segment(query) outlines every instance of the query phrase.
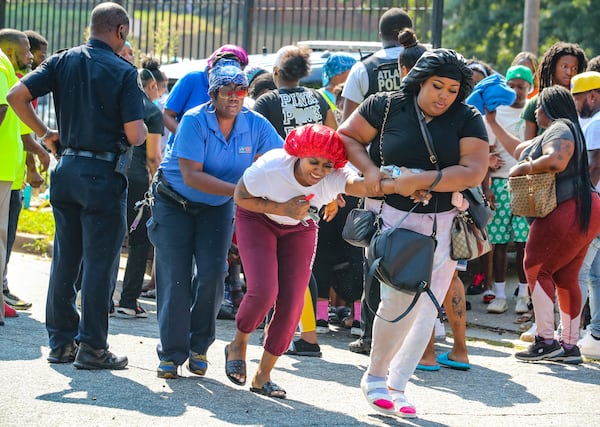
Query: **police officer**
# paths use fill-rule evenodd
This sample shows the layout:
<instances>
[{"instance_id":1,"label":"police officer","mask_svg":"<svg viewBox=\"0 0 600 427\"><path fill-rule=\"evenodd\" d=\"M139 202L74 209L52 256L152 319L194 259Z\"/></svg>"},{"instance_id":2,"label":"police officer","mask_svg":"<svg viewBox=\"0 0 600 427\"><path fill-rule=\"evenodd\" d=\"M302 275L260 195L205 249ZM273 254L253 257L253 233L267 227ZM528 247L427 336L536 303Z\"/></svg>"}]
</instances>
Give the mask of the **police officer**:
<instances>
[{"instance_id":1,"label":"police officer","mask_svg":"<svg viewBox=\"0 0 600 427\"><path fill-rule=\"evenodd\" d=\"M87 43L52 56L10 90L8 101L20 118L41 138L54 154L60 153L60 159L51 179L51 197L56 227L55 242L47 299L46 324L49 336L50 353L48 359L49 363L72 363L79 369L124 369L128 362L127 357L115 355L109 351L107 343L109 300L116 282L120 249L124 238L126 226L125 215L127 182L125 176L128 147L143 144L147 133L143 120L143 94L138 84L137 69L114 53L121 50L129 32L129 18L124 8L112 2L104 2L95 7L91 14L90 37ZM53 91L58 120L58 131L48 128L34 113L29 101ZM82 299L80 320L75 305L75 284L80 268L82 272Z\"/></svg>"},{"instance_id":2,"label":"police officer","mask_svg":"<svg viewBox=\"0 0 600 427\"><path fill-rule=\"evenodd\" d=\"M358 106L363 100L373 93L398 90L400 86L400 74L397 60L403 49L398 40L399 33L406 28L412 29L413 24L411 18L402 8L391 8L382 15L379 22L379 35L381 39L383 48L365 59L355 64L352 68L345 83L342 95L344 99L343 117L344 121Z\"/></svg>"},{"instance_id":3,"label":"police officer","mask_svg":"<svg viewBox=\"0 0 600 427\"><path fill-rule=\"evenodd\" d=\"M350 71L342 93L344 99L343 120L346 120L362 101L372 94L379 92L399 90L401 81L398 58L403 48L398 40L398 36L402 30L407 28L412 29L413 24L411 18L402 8L391 8L382 15L379 22L379 35L381 39L383 48L367 58L355 64ZM349 344L349 351L369 355L371 346L371 332L374 316L365 301L364 294L361 303L361 337ZM370 302L371 306L377 306L379 299L379 284L375 282L371 288Z\"/></svg>"}]
</instances>

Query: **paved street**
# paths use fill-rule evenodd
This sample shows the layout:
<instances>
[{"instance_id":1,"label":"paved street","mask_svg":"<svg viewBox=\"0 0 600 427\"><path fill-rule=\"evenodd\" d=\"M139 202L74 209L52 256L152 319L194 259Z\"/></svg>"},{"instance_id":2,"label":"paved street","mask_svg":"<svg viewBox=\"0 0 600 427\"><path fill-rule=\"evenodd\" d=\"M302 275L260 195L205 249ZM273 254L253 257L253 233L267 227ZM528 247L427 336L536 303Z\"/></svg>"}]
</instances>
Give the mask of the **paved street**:
<instances>
[{"instance_id":1,"label":"paved street","mask_svg":"<svg viewBox=\"0 0 600 427\"><path fill-rule=\"evenodd\" d=\"M322 359L282 356L272 378L287 390L288 399L283 401L261 397L249 392L247 387L235 386L225 377L223 347L234 335L234 321L218 320L217 340L208 352L209 369L204 379L182 371L183 378L168 381L156 378L155 370L158 362L155 351L158 339L155 300L140 300L150 314L148 319L111 319L109 341L113 352L129 356L129 367L125 371L78 371L70 365L51 365L46 362L48 351L44 319L45 300L50 263L48 259L14 252L9 267L10 290L33 303L33 308L0 327L0 376L3 380L0 402L0 426L51 426L76 425L103 426L246 425L291 426L415 425L424 426L497 426L518 425L571 426L594 425L600 420L600 364L588 362L577 367L557 364L527 364L516 361L513 353L527 344L518 340L513 313L488 315L478 295L470 297L474 309L469 312L469 349L472 369L466 372L443 368L438 372L416 372L407 388L407 396L416 406L419 418L411 421L377 415L368 407L358 387L359 380L366 367L368 357L351 353L345 349L352 339L345 330L319 336L323 354ZM257 333L252 337L247 360L249 377L253 374L260 356ZM453 339L436 344L437 352L448 351Z\"/></svg>"}]
</instances>

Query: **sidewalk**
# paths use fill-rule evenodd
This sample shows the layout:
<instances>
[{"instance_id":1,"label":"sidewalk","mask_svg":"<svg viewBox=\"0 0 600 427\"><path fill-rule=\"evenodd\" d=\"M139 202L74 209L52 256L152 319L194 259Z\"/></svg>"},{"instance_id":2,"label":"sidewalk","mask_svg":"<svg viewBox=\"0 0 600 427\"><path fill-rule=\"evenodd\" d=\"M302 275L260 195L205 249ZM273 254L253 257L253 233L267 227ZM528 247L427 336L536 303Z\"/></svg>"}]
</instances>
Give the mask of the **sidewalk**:
<instances>
[{"instance_id":1,"label":"sidewalk","mask_svg":"<svg viewBox=\"0 0 600 427\"><path fill-rule=\"evenodd\" d=\"M515 346L525 347L514 332L514 314L490 315L485 312L479 296L471 296L473 310L467 313L471 370L464 372L444 368L438 372L416 372L407 388L407 396L416 405L419 416L416 420L403 420L377 415L366 404L358 385L368 362L368 357L346 351L347 345L352 339L345 330L320 336L323 358L281 357L272 378L287 390L288 400L267 399L249 392L247 387L238 387L229 382L224 373L223 346L234 336L234 321L218 320L217 339L208 352L209 369L205 378L194 376L184 368L180 373L185 377L175 380L161 380L156 377L155 370L158 362L155 351L158 338L155 300L140 300L150 314L148 319L110 319L109 343L113 352L129 356L129 368L122 371L78 371L70 365L50 365L45 360L48 354L47 337L44 325L46 292L50 263L47 259L15 251L9 266L9 284L14 293L33 302L33 308L0 327L0 375L4 380L0 402L0 426L124 425L128 426L197 425L338 426L381 425L456 426L501 426L512 425L577 426L594 424L600 413L595 397L600 394L600 364L589 362L579 366L520 363L514 358ZM247 359L249 377L253 374L259 359L258 332L252 336ZM436 345L438 353L451 348L451 337Z\"/></svg>"}]
</instances>

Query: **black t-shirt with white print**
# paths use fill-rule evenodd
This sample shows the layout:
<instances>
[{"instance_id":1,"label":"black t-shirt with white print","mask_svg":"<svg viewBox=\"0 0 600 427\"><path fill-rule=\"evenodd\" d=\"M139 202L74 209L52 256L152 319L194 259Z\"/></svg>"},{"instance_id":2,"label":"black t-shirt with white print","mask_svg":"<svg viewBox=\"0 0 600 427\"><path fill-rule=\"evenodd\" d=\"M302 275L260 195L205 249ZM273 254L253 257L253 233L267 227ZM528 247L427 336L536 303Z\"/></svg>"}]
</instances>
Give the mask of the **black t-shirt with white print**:
<instances>
[{"instance_id":1,"label":"black t-shirt with white print","mask_svg":"<svg viewBox=\"0 0 600 427\"><path fill-rule=\"evenodd\" d=\"M281 137L284 138L294 129L303 125L311 123L323 124L325 120L330 107L320 94L315 89L300 87L294 88L280 88L262 95L256 100L253 110L259 113L269 120Z\"/></svg>"}]
</instances>

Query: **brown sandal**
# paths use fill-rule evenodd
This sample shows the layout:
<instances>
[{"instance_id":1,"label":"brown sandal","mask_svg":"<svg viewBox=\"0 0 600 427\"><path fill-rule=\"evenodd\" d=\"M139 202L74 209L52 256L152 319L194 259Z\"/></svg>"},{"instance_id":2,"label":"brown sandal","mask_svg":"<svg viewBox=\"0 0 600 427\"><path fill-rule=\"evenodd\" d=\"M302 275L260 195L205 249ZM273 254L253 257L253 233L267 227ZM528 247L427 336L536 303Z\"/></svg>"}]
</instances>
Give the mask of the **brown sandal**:
<instances>
[{"instance_id":1,"label":"brown sandal","mask_svg":"<svg viewBox=\"0 0 600 427\"><path fill-rule=\"evenodd\" d=\"M517 317L514 321L514 323L519 324L520 324L532 321L534 317L534 312L531 310Z\"/></svg>"}]
</instances>

